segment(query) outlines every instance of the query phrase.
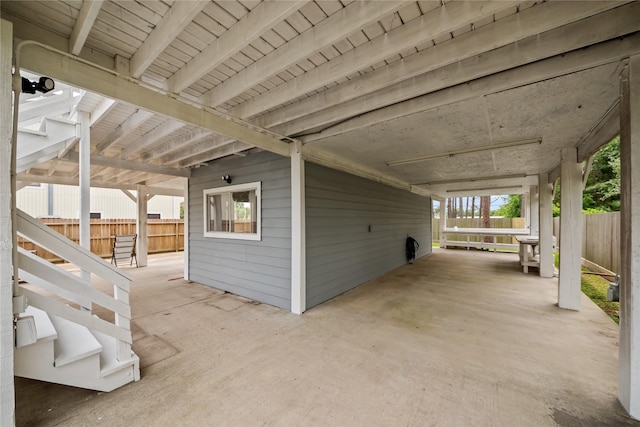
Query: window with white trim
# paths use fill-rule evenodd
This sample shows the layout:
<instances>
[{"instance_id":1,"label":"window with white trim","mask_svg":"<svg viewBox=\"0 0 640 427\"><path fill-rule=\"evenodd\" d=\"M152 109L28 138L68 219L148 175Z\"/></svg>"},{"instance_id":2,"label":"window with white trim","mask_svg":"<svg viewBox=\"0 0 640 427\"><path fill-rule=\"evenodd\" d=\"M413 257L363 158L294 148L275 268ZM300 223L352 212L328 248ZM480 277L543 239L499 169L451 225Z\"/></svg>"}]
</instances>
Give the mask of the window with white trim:
<instances>
[{"instance_id":1,"label":"window with white trim","mask_svg":"<svg viewBox=\"0 0 640 427\"><path fill-rule=\"evenodd\" d=\"M235 185L204 190L204 237L251 240L261 240L261 206L261 182L254 182L246 184Z\"/></svg>"}]
</instances>

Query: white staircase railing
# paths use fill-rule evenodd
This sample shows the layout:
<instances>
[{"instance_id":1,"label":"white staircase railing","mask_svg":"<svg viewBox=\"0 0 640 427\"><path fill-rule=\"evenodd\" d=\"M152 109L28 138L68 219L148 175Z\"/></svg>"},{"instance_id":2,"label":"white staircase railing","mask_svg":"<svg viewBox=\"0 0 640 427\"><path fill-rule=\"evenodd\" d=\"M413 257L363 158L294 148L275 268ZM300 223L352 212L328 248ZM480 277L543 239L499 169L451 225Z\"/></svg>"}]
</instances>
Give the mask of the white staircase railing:
<instances>
[{"instance_id":1,"label":"white staircase railing","mask_svg":"<svg viewBox=\"0 0 640 427\"><path fill-rule=\"evenodd\" d=\"M78 140L76 127L76 123L65 120L43 117L38 130L30 129L18 129L18 137L16 165L16 171L20 173L39 164L57 157L64 153L74 145Z\"/></svg>"},{"instance_id":2,"label":"white staircase railing","mask_svg":"<svg viewBox=\"0 0 640 427\"><path fill-rule=\"evenodd\" d=\"M28 286L20 285L20 292L27 297L30 305L62 318L110 336L116 338L116 356L118 361L130 360L132 356L131 350L132 338L130 323L131 313L129 302L130 283L133 279L130 275L114 267L86 249L85 249L18 209L17 216L17 228L18 234L84 270L97 275L114 286L113 297L89 286L80 277L70 273L59 267L22 249L19 250L19 277L27 282ZM114 313L113 323L93 315L90 310L94 303ZM33 290L32 285L78 306L77 308Z\"/></svg>"}]
</instances>

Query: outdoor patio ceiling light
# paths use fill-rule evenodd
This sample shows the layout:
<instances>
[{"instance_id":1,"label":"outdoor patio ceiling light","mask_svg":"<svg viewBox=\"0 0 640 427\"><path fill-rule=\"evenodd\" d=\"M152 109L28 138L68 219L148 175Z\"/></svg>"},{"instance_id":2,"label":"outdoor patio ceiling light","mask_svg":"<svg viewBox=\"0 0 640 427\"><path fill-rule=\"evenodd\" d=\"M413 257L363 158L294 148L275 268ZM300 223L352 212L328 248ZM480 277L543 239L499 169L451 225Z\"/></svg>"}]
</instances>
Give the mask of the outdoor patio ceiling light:
<instances>
[{"instance_id":1,"label":"outdoor patio ceiling light","mask_svg":"<svg viewBox=\"0 0 640 427\"><path fill-rule=\"evenodd\" d=\"M38 92L45 93L49 92L55 88L55 84L54 80L48 77L43 77L38 78L40 79L36 82L33 82L26 78L22 76L22 92L29 94L35 94L37 90Z\"/></svg>"},{"instance_id":2,"label":"outdoor patio ceiling light","mask_svg":"<svg viewBox=\"0 0 640 427\"><path fill-rule=\"evenodd\" d=\"M222 175L222 180L229 184L232 182L232 178L228 175L224 175L223 177Z\"/></svg>"},{"instance_id":3,"label":"outdoor patio ceiling light","mask_svg":"<svg viewBox=\"0 0 640 427\"><path fill-rule=\"evenodd\" d=\"M532 139L505 142L483 147L473 148L430 155L411 158L391 161L386 163L389 166L395 166L425 161L435 159L437 158L450 157L457 155L501 149L534 144L542 144L542 138L534 138Z\"/></svg>"}]
</instances>

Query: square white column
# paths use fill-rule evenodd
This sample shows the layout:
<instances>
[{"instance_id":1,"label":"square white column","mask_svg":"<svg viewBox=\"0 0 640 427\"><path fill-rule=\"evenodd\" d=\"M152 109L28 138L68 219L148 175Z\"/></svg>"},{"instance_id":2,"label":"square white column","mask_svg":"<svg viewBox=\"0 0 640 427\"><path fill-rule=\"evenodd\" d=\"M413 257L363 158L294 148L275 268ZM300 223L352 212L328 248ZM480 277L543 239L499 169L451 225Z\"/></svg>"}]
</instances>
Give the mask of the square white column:
<instances>
[{"instance_id":1,"label":"square white column","mask_svg":"<svg viewBox=\"0 0 640 427\"><path fill-rule=\"evenodd\" d=\"M582 241L582 166L577 160L577 148L563 148L561 156L561 181L560 224L560 268L558 299L558 305L562 308L574 310L580 310L581 288L581 263Z\"/></svg>"},{"instance_id":2,"label":"square white column","mask_svg":"<svg viewBox=\"0 0 640 427\"><path fill-rule=\"evenodd\" d=\"M640 55L630 57L627 67L623 71L621 83L620 134L621 186L621 260L619 362L618 398L631 417L640 419Z\"/></svg>"}]
</instances>

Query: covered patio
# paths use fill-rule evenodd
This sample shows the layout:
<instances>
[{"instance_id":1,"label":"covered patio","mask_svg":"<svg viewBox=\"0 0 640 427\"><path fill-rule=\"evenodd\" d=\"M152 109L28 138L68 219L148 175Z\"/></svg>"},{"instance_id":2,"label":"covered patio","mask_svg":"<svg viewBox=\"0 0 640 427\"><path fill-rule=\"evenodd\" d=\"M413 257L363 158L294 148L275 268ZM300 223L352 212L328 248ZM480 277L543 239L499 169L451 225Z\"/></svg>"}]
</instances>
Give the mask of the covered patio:
<instances>
[{"instance_id":1,"label":"covered patio","mask_svg":"<svg viewBox=\"0 0 640 427\"><path fill-rule=\"evenodd\" d=\"M16 377L16 417L19 425L398 425L500 425L541 426L640 425L628 418L617 400L618 326L583 295L581 312L557 308L558 281L522 273L516 254L434 249L432 253L308 311L302 316L183 280L182 253L149 256L149 268L127 270L137 277L132 285L134 349L141 359L142 379L107 394Z\"/></svg>"}]
</instances>

